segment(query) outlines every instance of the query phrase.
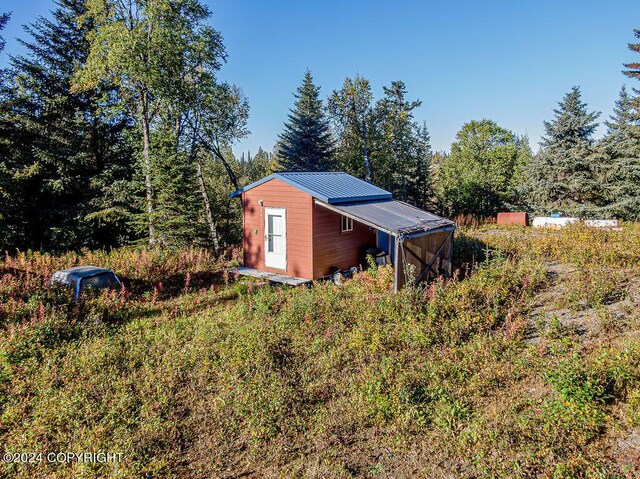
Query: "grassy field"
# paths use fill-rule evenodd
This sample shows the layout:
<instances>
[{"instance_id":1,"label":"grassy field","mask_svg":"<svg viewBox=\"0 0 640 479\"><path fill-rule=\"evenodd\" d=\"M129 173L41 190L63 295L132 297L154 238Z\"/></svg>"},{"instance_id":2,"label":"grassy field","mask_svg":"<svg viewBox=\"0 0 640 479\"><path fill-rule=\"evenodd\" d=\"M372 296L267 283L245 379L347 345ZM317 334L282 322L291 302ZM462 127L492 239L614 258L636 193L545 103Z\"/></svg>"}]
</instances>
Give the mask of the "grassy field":
<instances>
[{"instance_id":1,"label":"grassy field","mask_svg":"<svg viewBox=\"0 0 640 479\"><path fill-rule=\"evenodd\" d=\"M238 259L235 250L218 259L197 249L172 252L129 250L51 256L23 253L0 260L0 445L4 452L110 451L124 453L119 464L1 464L0 477L76 478L345 477L428 477L635 478L640 472L640 225L625 225L622 231L597 231L578 226L559 231L488 227L462 231L456 237L456 277L392 295L392 272L388 267L361 273L339 286L327 282L304 290L271 287L229 277L223 270ZM66 293L50 289L46 282L54 269L82 263L114 267L127 287L75 302Z\"/></svg>"}]
</instances>

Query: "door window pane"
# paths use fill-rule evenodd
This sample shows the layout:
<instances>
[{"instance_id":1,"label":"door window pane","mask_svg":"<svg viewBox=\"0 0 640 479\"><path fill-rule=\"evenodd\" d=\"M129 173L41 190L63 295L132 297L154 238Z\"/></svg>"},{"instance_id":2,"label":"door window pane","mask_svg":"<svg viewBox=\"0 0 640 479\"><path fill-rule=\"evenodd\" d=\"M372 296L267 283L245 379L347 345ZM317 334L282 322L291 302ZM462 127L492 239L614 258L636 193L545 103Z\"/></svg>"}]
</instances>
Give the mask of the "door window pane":
<instances>
[{"instance_id":1,"label":"door window pane","mask_svg":"<svg viewBox=\"0 0 640 479\"><path fill-rule=\"evenodd\" d=\"M269 253L282 254L283 252L284 241L283 234L283 219L281 215L268 214L267 221L267 249Z\"/></svg>"},{"instance_id":2,"label":"door window pane","mask_svg":"<svg viewBox=\"0 0 640 479\"><path fill-rule=\"evenodd\" d=\"M283 252L283 240L282 236L278 235L273 235L272 241L273 243L273 248L272 252L276 253L277 254L282 254Z\"/></svg>"}]
</instances>

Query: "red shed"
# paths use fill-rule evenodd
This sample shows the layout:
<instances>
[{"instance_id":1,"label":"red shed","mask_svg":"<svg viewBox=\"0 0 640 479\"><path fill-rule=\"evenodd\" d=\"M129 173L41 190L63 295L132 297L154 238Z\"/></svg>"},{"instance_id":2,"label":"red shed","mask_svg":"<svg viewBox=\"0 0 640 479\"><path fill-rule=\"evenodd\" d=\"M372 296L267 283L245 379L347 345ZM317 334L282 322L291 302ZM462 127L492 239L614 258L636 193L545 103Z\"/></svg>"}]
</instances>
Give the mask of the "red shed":
<instances>
[{"instance_id":1,"label":"red shed","mask_svg":"<svg viewBox=\"0 0 640 479\"><path fill-rule=\"evenodd\" d=\"M242 197L244 273L270 273L295 280L313 280L328 276L337 271L363 266L366 251L377 250L395 265L395 289L408 281L419 282L430 275L451 274L452 244L455 227L453 222L393 199L391 193L343 172L284 172L273 174L232 193L231 197Z\"/></svg>"},{"instance_id":2,"label":"red shed","mask_svg":"<svg viewBox=\"0 0 640 479\"><path fill-rule=\"evenodd\" d=\"M497 225L514 225L527 226L529 225L529 221L527 212L500 212L497 216Z\"/></svg>"}]
</instances>

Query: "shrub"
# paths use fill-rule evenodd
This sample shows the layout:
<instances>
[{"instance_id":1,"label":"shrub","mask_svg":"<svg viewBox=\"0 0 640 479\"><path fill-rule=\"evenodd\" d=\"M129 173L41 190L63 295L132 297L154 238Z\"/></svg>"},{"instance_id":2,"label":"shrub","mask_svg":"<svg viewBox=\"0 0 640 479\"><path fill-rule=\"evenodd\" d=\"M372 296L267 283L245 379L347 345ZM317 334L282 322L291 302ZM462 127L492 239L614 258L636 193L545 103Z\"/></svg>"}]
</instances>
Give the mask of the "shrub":
<instances>
[{"instance_id":1,"label":"shrub","mask_svg":"<svg viewBox=\"0 0 640 479\"><path fill-rule=\"evenodd\" d=\"M0 474L12 477L214 477L233 474L272 477L345 477L371 474L480 477L631 477L638 471L617 465L611 451L620 428L638 427L640 349L633 341L634 313L611 334L585 339L565 332L559 319L537 343L530 343L531 309L540 306L539 290L553 286L545 272L549 261L574 268L579 264L592 276L578 280L569 276L557 279L569 296L580 287L578 305L599 304L596 313L616 306L600 304L619 299L600 293L609 286L598 280L598 267L620 265L630 283L636 279L639 253L624 246L638 241L638 227L625 224L624 234L574 228L557 232L499 228L468 230L456 240L460 271L452 278L439 278L427 284L392 293L393 269L381 267L358 273L340 285L319 283L310 288L283 288L237 279L224 274L225 260L200 250L170 251L131 249L65 255L57 258L31 253L5 257L0 267L0 440L6 450L113 450L125 452L126 460L117 466L101 464L74 464L51 467L6 465ZM51 290L46 284L53 269L88 262L111 266L126 279L123 291L105 291L74 301L63 291Z\"/></svg>"}]
</instances>

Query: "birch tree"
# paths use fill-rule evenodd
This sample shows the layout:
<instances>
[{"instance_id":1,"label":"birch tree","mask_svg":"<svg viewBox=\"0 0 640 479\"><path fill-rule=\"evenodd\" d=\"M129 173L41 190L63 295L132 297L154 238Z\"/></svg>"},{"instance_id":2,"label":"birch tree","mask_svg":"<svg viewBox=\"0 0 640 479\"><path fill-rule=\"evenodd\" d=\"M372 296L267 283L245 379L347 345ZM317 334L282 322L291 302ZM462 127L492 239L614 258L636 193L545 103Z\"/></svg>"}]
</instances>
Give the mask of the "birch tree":
<instances>
[{"instance_id":1,"label":"birch tree","mask_svg":"<svg viewBox=\"0 0 640 479\"><path fill-rule=\"evenodd\" d=\"M196 177L202 201L210 236L215 250L219 249L219 236L215 223L210 198L206 188L204 173L204 160L207 156L213 161L222 164L229 180L234 189L238 189L239 185L234 168L227 159L224 153L237 140L247 135L248 131L246 127L249 109L248 103L239 88L225 83L216 83L212 77L204 77L193 84L189 110L186 114L187 127L189 132L190 156L196 167Z\"/></svg>"},{"instance_id":2,"label":"birch tree","mask_svg":"<svg viewBox=\"0 0 640 479\"><path fill-rule=\"evenodd\" d=\"M87 16L96 27L89 36L90 50L86 63L77 72L73 86L75 90L90 89L103 82L111 82L118 86L122 98L137 120L141 133L140 148L144 181L149 244L155 244L157 240L154 219L153 165L150 148L154 125L162 109L182 96L189 65L194 65L193 58L198 57L197 69L217 69L226 56L220 35L204 23L210 15L209 10L197 0L86 0Z\"/></svg>"}]
</instances>

